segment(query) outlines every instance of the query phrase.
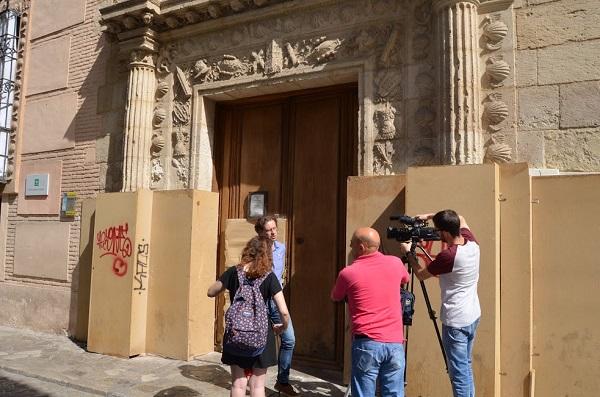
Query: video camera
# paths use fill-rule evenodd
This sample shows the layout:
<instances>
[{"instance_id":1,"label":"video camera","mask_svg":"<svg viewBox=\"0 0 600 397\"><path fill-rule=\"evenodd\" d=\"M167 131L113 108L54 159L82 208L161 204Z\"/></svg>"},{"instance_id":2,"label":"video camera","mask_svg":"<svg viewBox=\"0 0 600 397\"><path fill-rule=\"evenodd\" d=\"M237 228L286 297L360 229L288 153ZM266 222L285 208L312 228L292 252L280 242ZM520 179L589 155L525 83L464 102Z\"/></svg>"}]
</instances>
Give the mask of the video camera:
<instances>
[{"instance_id":1,"label":"video camera","mask_svg":"<svg viewBox=\"0 0 600 397\"><path fill-rule=\"evenodd\" d=\"M400 215L398 216L391 216L389 220L401 222L404 226L400 228L389 226L387 229L387 239L394 239L400 242L410 241L417 242L422 240L427 241L440 241L440 236L434 227L428 227L428 222L427 221L405 215Z\"/></svg>"}]
</instances>

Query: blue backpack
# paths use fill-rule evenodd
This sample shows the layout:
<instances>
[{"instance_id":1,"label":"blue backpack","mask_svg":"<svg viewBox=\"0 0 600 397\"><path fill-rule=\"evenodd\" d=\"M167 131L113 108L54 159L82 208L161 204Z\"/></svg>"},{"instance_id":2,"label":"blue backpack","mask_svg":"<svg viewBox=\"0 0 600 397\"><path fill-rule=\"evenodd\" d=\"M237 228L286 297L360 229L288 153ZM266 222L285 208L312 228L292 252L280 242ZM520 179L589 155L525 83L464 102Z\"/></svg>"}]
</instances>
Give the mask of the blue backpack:
<instances>
[{"instance_id":1,"label":"blue backpack","mask_svg":"<svg viewBox=\"0 0 600 397\"><path fill-rule=\"evenodd\" d=\"M266 304L260 291L260 286L269 274L268 273L256 279L248 279L243 269L237 267L237 275L239 283L239 287L235 294L232 304L225 313L225 330L223 342L223 351L236 356L251 357L259 356L265 349L267 342L269 324Z\"/></svg>"}]
</instances>

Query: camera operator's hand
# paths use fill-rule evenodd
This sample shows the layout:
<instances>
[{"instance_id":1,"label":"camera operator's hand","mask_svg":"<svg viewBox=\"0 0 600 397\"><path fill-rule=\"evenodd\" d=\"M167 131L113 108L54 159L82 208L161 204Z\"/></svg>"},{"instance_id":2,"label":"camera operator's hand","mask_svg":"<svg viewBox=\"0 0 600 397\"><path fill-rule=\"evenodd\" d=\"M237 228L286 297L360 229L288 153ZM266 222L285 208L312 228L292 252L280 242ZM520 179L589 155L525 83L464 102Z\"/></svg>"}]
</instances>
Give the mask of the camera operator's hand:
<instances>
[{"instance_id":1,"label":"camera operator's hand","mask_svg":"<svg viewBox=\"0 0 600 397\"><path fill-rule=\"evenodd\" d=\"M424 214L416 215L415 218L416 218L423 221L427 221L431 219L432 219L435 214L431 213L427 213L429 214Z\"/></svg>"},{"instance_id":2,"label":"camera operator's hand","mask_svg":"<svg viewBox=\"0 0 600 397\"><path fill-rule=\"evenodd\" d=\"M406 256L408 252L410 252L412 244L409 240L408 242L404 242L400 243L400 247L401 256Z\"/></svg>"}]
</instances>

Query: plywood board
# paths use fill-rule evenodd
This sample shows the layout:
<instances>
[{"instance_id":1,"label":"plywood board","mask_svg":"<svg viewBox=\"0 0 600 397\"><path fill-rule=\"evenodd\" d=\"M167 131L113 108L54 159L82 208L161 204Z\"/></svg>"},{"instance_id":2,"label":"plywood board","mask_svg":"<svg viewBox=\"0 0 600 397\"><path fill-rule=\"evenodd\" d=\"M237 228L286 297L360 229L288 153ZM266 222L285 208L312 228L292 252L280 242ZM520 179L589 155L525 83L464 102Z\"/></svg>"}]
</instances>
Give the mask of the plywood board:
<instances>
[{"instance_id":1,"label":"plywood board","mask_svg":"<svg viewBox=\"0 0 600 397\"><path fill-rule=\"evenodd\" d=\"M500 168L501 272L501 383L501 396L506 397L528 397L531 365L532 292L532 269L531 246L532 242L531 221L531 180L527 163L520 164L504 164Z\"/></svg>"},{"instance_id":2,"label":"plywood board","mask_svg":"<svg viewBox=\"0 0 600 397\"><path fill-rule=\"evenodd\" d=\"M148 308L147 347L148 352L167 357L186 360L197 354L213 351L214 341L214 322L215 302L206 296L206 290L213 281L216 267L217 239L218 197L216 193L185 190L155 192L153 211L150 274L150 295Z\"/></svg>"},{"instance_id":3,"label":"plywood board","mask_svg":"<svg viewBox=\"0 0 600 397\"><path fill-rule=\"evenodd\" d=\"M238 264L240 262L241 254L247 242L256 235L254 227L255 222L249 221L246 219L227 219L225 223L224 243L225 261L225 268ZM287 228L287 219L283 218L278 218L277 222L278 236L278 240L283 243L286 244Z\"/></svg>"},{"instance_id":4,"label":"plywood board","mask_svg":"<svg viewBox=\"0 0 600 397\"><path fill-rule=\"evenodd\" d=\"M597 207L600 202L600 175L582 176L535 177L532 181L533 211L533 242L534 302L533 364L536 375L535 393L539 396L557 396L584 397L597 395L600 388L600 322L597 314L600 303L600 280L597 274L599 267L597 252L595 248L600 230L600 212Z\"/></svg>"},{"instance_id":5,"label":"plywood board","mask_svg":"<svg viewBox=\"0 0 600 397\"><path fill-rule=\"evenodd\" d=\"M214 351L214 333L215 303L213 299L207 298L205 293L209 285L214 282L215 270L217 266L217 256L219 201L218 194L204 191L194 191L193 225L191 239L190 298L189 311L188 315L189 321L188 359L198 355L204 354Z\"/></svg>"},{"instance_id":6,"label":"plywood board","mask_svg":"<svg viewBox=\"0 0 600 397\"><path fill-rule=\"evenodd\" d=\"M133 254L131 262L131 285L130 289L131 299L131 337L130 356L147 352L146 345L147 313L148 299L150 293L149 284L149 266L151 262L151 234L152 216L147 215L153 213L153 192L148 190L140 190L137 192L138 198L137 202L135 233L133 237Z\"/></svg>"},{"instance_id":7,"label":"plywood board","mask_svg":"<svg viewBox=\"0 0 600 397\"><path fill-rule=\"evenodd\" d=\"M189 337L187 323L189 296L189 277L193 212L193 192L185 190L155 192L153 201L152 240L152 261L150 265L149 289L152 291L148 301L147 347L148 351L162 356L183 359L187 359L187 341ZM196 293L206 295L200 291Z\"/></svg>"},{"instance_id":8,"label":"plywood board","mask_svg":"<svg viewBox=\"0 0 600 397\"><path fill-rule=\"evenodd\" d=\"M397 223L389 220L390 215L404 214L405 200L404 192L406 179L404 175L396 175L394 176L354 176L348 178L347 189L346 241L347 245L346 250L347 264L351 262L349 243L353 233L357 228L365 226L373 227L380 233L382 240L382 247L386 253L399 254L397 242L386 239L386 230L388 226L398 227ZM344 356L344 376L345 384L349 381L351 366L351 332L348 320L348 315L346 315L345 327Z\"/></svg>"},{"instance_id":9,"label":"plywood board","mask_svg":"<svg viewBox=\"0 0 600 397\"><path fill-rule=\"evenodd\" d=\"M77 316L73 335L76 340L83 341L87 340L89 313L91 278L92 259L94 240L94 228L96 205L96 198L84 199L81 206L79 260L77 266Z\"/></svg>"},{"instance_id":10,"label":"plywood board","mask_svg":"<svg viewBox=\"0 0 600 397\"><path fill-rule=\"evenodd\" d=\"M498 193L499 189L499 171L496 165L476 165L472 166L457 166L409 168L407 175L406 200L406 212L411 215L435 212L448 208L453 209L464 216L480 244L481 250L480 274L478 291L482 312L482 316L474 348L473 365L477 394L488 397L499 396L500 388L500 303L499 244L500 238ZM452 395L449 379L445 372L443 360L433 326L429 318L420 288L416 287L416 311L413 325L410 330L407 387L407 395L434 397ZM440 303L440 292L437 280L431 278L426 284L434 310L439 311Z\"/></svg>"},{"instance_id":11,"label":"plywood board","mask_svg":"<svg viewBox=\"0 0 600 397\"><path fill-rule=\"evenodd\" d=\"M100 194L97 199L94 231L95 241L93 251L88 334L88 350L95 352L125 357L142 353L140 338L146 338L139 323L140 319L136 312L145 311L146 307L133 297L134 279L136 268L136 249L142 238L149 239L148 230L143 230L144 224L137 219L148 217L147 208L149 204L142 201L152 200L152 193L147 191L142 193L138 192L132 193L116 193Z\"/></svg>"}]
</instances>

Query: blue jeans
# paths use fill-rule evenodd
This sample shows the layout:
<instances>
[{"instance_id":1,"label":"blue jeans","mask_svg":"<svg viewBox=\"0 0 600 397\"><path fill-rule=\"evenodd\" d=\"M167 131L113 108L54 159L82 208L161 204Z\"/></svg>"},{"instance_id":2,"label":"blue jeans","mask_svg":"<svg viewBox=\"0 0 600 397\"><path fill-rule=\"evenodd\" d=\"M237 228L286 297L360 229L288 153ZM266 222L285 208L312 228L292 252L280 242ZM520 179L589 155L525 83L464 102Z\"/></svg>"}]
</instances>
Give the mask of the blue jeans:
<instances>
[{"instance_id":1,"label":"blue jeans","mask_svg":"<svg viewBox=\"0 0 600 397\"><path fill-rule=\"evenodd\" d=\"M376 390L377 378L379 377L382 397L404 397L404 370L405 364L404 347L402 343L387 343L379 342L366 338L354 340L352 346L352 366L351 381L352 397L371 397L375 396Z\"/></svg>"},{"instance_id":2,"label":"blue jeans","mask_svg":"<svg viewBox=\"0 0 600 397\"><path fill-rule=\"evenodd\" d=\"M442 340L448 363L448 369L453 391L454 397L475 397L474 379L472 368L472 349L479 320L479 319L467 326L458 328L442 325Z\"/></svg>"},{"instance_id":3,"label":"blue jeans","mask_svg":"<svg viewBox=\"0 0 600 397\"><path fill-rule=\"evenodd\" d=\"M280 335L281 341L278 359L278 371L277 382L285 384L289 383L289 377L293 352L295 345L295 336L292 322L290 317L286 330ZM268 311L269 309L269 317L274 324L281 323L281 318L275 303L273 300L269 300Z\"/></svg>"}]
</instances>

